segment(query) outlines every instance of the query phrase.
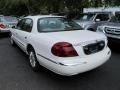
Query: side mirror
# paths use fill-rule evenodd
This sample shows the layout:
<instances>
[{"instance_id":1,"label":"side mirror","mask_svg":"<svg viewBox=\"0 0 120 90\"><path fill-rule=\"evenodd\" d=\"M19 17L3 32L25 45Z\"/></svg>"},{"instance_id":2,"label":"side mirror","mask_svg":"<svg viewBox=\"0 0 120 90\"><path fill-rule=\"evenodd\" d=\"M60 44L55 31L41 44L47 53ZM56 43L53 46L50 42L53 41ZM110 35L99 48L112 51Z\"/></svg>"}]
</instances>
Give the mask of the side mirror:
<instances>
[{"instance_id":1,"label":"side mirror","mask_svg":"<svg viewBox=\"0 0 120 90\"><path fill-rule=\"evenodd\" d=\"M94 20L97 22L102 21L99 19Z\"/></svg>"}]
</instances>

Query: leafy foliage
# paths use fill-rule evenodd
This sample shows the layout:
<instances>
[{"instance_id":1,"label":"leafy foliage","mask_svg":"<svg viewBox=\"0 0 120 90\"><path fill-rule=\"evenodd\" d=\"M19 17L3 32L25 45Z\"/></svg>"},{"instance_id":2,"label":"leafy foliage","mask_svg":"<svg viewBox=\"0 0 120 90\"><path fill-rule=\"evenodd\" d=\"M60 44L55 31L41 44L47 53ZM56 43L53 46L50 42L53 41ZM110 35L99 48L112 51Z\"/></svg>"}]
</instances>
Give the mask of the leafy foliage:
<instances>
[{"instance_id":1,"label":"leafy foliage","mask_svg":"<svg viewBox=\"0 0 120 90\"><path fill-rule=\"evenodd\" d=\"M9 15L18 15L16 16L26 15L31 14L29 15L38 14L44 14L53 13L64 12L68 13L73 12L81 12L84 7L96 7L107 6L105 7L110 6L119 6L120 4L120 0L0 0L0 14Z\"/></svg>"}]
</instances>

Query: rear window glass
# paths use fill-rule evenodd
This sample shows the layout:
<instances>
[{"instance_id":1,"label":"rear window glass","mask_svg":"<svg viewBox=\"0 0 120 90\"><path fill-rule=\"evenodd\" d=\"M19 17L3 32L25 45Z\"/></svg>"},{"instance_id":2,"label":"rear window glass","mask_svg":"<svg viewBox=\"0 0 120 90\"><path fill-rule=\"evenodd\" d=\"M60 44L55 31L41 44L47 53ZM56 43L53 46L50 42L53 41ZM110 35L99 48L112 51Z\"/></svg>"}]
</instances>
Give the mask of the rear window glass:
<instances>
[{"instance_id":1,"label":"rear window glass","mask_svg":"<svg viewBox=\"0 0 120 90\"><path fill-rule=\"evenodd\" d=\"M47 18L42 18L38 20L38 31L41 32L51 32L66 31L71 31L78 30L82 30L81 26L80 26L76 23L73 21L66 18L60 17L45 17Z\"/></svg>"}]
</instances>

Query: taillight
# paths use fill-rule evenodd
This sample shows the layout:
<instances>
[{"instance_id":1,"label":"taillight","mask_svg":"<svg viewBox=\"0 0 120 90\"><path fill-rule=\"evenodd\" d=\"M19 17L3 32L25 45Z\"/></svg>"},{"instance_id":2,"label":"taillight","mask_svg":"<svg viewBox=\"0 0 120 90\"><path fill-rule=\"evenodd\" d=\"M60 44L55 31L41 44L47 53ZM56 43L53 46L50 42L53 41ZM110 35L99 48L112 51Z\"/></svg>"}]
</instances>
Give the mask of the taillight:
<instances>
[{"instance_id":1,"label":"taillight","mask_svg":"<svg viewBox=\"0 0 120 90\"><path fill-rule=\"evenodd\" d=\"M5 29L6 27L4 24L0 24L0 28L1 28Z\"/></svg>"},{"instance_id":2,"label":"taillight","mask_svg":"<svg viewBox=\"0 0 120 90\"><path fill-rule=\"evenodd\" d=\"M53 46L51 50L52 54L56 55L54 56L65 57L73 57L78 56L78 54L72 45L73 44L71 44L67 42L60 42L58 43L57 43Z\"/></svg>"}]
</instances>

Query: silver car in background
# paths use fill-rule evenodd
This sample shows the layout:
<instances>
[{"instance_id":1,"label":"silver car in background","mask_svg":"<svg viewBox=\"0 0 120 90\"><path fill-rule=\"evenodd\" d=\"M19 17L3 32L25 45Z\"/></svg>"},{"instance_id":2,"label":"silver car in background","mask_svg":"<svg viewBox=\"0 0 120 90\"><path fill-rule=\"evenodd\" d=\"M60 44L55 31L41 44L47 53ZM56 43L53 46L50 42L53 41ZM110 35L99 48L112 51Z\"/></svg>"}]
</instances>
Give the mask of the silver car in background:
<instances>
[{"instance_id":1,"label":"silver car in background","mask_svg":"<svg viewBox=\"0 0 120 90\"><path fill-rule=\"evenodd\" d=\"M108 38L110 41L120 42L120 13L119 15L112 17L110 21L101 25L102 26L98 26L97 31L97 32L101 32L105 34Z\"/></svg>"},{"instance_id":2,"label":"silver car in background","mask_svg":"<svg viewBox=\"0 0 120 90\"><path fill-rule=\"evenodd\" d=\"M96 31L98 26L109 21L113 15L112 13L106 12L94 12L90 13L84 13L77 16L74 20L76 22L86 30Z\"/></svg>"},{"instance_id":3,"label":"silver car in background","mask_svg":"<svg viewBox=\"0 0 120 90\"><path fill-rule=\"evenodd\" d=\"M16 26L18 22L17 18L12 16L6 16L0 15L0 33L6 33L10 32L9 29Z\"/></svg>"}]
</instances>

